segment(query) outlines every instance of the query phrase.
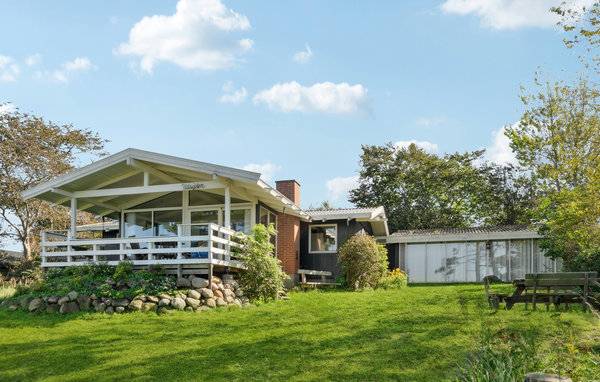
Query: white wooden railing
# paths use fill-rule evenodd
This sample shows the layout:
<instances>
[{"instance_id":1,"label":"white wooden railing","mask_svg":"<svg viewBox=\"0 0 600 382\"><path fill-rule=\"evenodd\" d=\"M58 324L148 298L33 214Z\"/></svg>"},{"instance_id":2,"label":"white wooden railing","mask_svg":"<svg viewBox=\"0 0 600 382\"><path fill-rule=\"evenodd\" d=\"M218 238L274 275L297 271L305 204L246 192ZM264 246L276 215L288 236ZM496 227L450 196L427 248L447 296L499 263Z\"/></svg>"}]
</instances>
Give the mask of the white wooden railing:
<instances>
[{"instance_id":1,"label":"white wooden railing","mask_svg":"<svg viewBox=\"0 0 600 382\"><path fill-rule=\"evenodd\" d=\"M41 249L42 267L62 267L76 265L82 265L88 262L106 262L110 265L115 265L124 260L130 260L135 265L147 265L212 264L241 267L241 263L236 260L232 252L232 247L242 247L232 239L236 231L211 223L201 223L199 224L179 224L177 228L177 234L173 236L117 238L90 238L72 237L71 231L42 231Z\"/></svg>"}]
</instances>

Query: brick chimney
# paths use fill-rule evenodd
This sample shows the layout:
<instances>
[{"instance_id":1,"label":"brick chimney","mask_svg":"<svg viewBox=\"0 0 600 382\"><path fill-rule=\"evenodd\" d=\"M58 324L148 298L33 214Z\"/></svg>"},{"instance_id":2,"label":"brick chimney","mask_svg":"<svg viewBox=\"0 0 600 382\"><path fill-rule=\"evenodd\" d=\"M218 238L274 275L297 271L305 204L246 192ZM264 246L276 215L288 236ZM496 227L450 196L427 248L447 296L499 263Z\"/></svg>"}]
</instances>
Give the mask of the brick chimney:
<instances>
[{"instance_id":1,"label":"brick chimney","mask_svg":"<svg viewBox=\"0 0 600 382\"><path fill-rule=\"evenodd\" d=\"M293 202L299 207L300 205L300 184L295 180L282 180L280 181L276 181L276 189Z\"/></svg>"}]
</instances>

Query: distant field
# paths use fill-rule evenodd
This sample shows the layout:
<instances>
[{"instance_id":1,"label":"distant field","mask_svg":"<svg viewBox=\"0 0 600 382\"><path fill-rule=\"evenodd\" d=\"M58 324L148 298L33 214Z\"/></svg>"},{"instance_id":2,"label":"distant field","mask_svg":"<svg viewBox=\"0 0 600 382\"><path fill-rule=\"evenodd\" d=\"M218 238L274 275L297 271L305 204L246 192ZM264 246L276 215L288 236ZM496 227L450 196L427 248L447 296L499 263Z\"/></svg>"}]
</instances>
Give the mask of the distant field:
<instances>
[{"instance_id":1,"label":"distant field","mask_svg":"<svg viewBox=\"0 0 600 382\"><path fill-rule=\"evenodd\" d=\"M87 380L326 380L371 380L436 381L448 378L457 364L476 348L483 328L501 329L506 328L533 333L547 348L571 329L581 343L600 349L600 329L598 319L575 308L567 313L546 312L543 308L534 313L519 306L510 311L489 312L481 285L411 286L402 290L354 292L338 291L291 293L291 300L242 309L229 309L200 314L183 312L164 316L138 313L111 316L84 313L68 317L0 312L0 380L82 381Z\"/></svg>"}]
</instances>

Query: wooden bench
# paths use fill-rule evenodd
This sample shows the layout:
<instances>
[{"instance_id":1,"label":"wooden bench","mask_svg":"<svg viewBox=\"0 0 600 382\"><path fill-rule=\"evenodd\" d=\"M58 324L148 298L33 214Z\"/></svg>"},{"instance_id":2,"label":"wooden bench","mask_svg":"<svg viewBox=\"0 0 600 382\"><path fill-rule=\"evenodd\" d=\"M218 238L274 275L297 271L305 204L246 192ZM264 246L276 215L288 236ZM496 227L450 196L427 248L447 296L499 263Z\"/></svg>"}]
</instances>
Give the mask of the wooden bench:
<instances>
[{"instance_id":1,"label":"wooden bench","mask_svg":"<svg viewBox=\"0 0 600 382\"><path fill-rule=\"evenodd\" d=\"M525 279L512 281L517 288L513 295L505 298L506 306L508 310L516 303L532 304L534 311L538 303L544 303L548 311L549 305L553 303L558 310L561 303L564 304L566 311L569 303L581 303L585 312L589 306L590 308L597 307L598 303L594 294L590 290L590 286L600 286L597 276L597 272L559 272L555 273L544 273L526 274Z\"/></svg>"},{"instance_id":2,"label":"wooden bench","mask_svg":"<svg viewBox=\"0 0 600 382\"><path fill-rule=\"evenodd\" d=\"M339 283L333 282L328 282L326 279L327 276L332 276L332 273L328 271L308 270L304 269L299 269L297 272L301 277L300 285L304 291L309 288L315 288L319 286L335 287L339 285ZM307 281L307 276L321 276L321 281Z\"/></svg>"}]
</instances>

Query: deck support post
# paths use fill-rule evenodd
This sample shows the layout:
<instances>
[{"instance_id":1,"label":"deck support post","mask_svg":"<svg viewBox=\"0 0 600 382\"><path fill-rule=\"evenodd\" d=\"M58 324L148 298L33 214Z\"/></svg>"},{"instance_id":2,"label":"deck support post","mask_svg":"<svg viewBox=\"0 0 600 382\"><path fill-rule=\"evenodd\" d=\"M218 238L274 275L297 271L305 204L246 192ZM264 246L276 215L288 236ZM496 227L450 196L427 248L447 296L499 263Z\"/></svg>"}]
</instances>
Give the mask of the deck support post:
<instances>
[{"instance_id":1,"label":"deck support post","mask_svg":"<svg viewBox=\"0 0 600 382\"><path fill-rule=\"evenodd\" d=\"M213 283L212 278L213 280L213 264L211 263L209 263L209 269L208 276L209 284L209 288L212 289Z\"/></svg>"},{"instance_id":2,"label":"deck support post","mask_svg":"<svg viewBox=\"0 0 600 382\"><path fill-rule=\"evenodd\" d=\"M231 219L231 206L230 189L227 185L224 189L224 203L225 207L224 216L224 222L223 226L227 228L228 229L232 227L230 227Z\"/></svg>"},{"instance_id":3,"label":"deck support post","mask_svg":"<svg viewBox=\"0 0 600 382\"><path fill-rule=\"evenodd\" d=\"M180 278L181 278L183 274L182 271L182 266L183 265L179 264L177 266L177 277Z\"/></svg>"},{"instance_id":4,"label":"deck support post","mask_svg":"<svg viewBox=\"0 0 600 382\"><path fill-rule=\"evenodd\" d=\"M71 223L70 221L71 227L71 235L72 239L76 239L77 237L77 223L76 219L77 209L77 199L73 197L72 199L71 197L71 209L70 213Z\"/></svg>"}]
</instances>

